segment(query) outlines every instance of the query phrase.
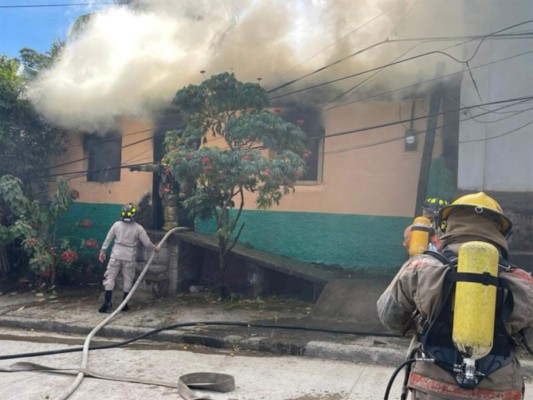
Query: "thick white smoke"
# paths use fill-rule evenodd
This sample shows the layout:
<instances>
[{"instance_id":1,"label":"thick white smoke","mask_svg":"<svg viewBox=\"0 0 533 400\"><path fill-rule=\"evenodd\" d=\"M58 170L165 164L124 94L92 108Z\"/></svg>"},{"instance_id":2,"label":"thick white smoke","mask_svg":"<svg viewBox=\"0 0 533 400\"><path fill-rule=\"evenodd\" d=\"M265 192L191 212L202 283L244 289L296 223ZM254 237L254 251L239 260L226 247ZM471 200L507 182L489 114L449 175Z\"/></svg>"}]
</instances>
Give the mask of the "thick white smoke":
<instances>
[{"instance_id":1,"label":"thick white smoke","mask_svg":"<svg viewBox=\"0 0 533 400\"><path fill-rule=\"evenodd\" d=\"M140 0L132 7L117 6L93 15L80 33L71 39L55 66L41 75L29 88L28 94L43 115L61 126L91 131L112 127L120 117L149 115L152 111L169 104L177 90L191 83L198 83L206 77L226 71L233 71L240 81L255 81L260 78L262 84L273 87L280 83L303 75L373 44L408 30L411 36L414 31L421 32L422 23L432 25L424 15L417 20L419 30L413 28L411 14L420 13L421 5L417 0L317 0L313 1L251 0L216 1L212 0ZM306 85L364 70L393 60L414 43L384 44L316 74L301 83ZM348 87L354 82L344 81L337 84L338 91ZM421 68L409 66L413 72ZM404 17L410 24L405 26Z\"/></svg>"}]
</instances>

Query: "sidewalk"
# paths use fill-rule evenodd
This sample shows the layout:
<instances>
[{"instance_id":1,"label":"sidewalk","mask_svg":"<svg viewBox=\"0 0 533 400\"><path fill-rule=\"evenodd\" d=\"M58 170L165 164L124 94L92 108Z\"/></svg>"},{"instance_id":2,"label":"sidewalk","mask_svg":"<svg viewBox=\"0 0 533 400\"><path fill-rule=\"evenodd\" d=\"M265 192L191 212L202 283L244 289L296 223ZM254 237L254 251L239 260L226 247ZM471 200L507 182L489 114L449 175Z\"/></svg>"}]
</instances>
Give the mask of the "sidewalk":
<instances>
[{"instance_id":1,"label":"sidewalk","mask_svg":"<svg viewBox=\"0 0 533 400\"><path fill-rule=\"evenodd\" d=\"M334 324L313 318L313 305L293 299L269 298L262 300L241 300L225 303L218 302L206 292L177 294L171 297L157 299L142 291L137 291L129 303L130 311L120 313L102 329L95 337L131 338L171 324L207 323L203 326L192 326L167 330L150 336L146 339L229 349L253 350L277 354L287 354L392 366L402 362L409 342L406 338L383 337L363 334L330 333L313 330L326 329L336 331L358 331L357 327L339 323ZM80 286L79 289L63 289L53 292L24 291L3 293L0 297L0 324L5 327L69 334L86 335L108 315L96 312L102 301L102 291L95 286ZM123 294L115 291L113 298L114 307L119 306ZM242 326L207 325L211 323L235 323ZM280 326L301 328L305 329L276 329ZM256 327L263 324L274 328Z\"/></svg>"},{"instance_id":2,"label":"sidewalk","mask_svg":"<svg viewBox=\"0 0 533 400\"><path fill-rule=\"evenodd\" d=\"M385 366L397 366L404 361L410 338L379 336L386 333L385 328L380 332L367 332L347 323L327 321L313 317L313 305L293 299L269 298L262 300L241 300L225 303L218 302L206 292L178 294L168 298L155 298L143 291L137 291L129 303L130 311L120 313L93 337L93 343L100 337L123 339L132 338L172 324L192 324L190 326L167 330L151 335L145 339L227 349L232 349L236 352L251 350L274 354L293 355ZM99 286L81 286L77 288L46 293L33 291L1 293L0 298L0 325L4 327L67 334L86 335L108 315L97 312L103 298ZM524 359L523 365L527 376L533 376L533 362ZM116 308L122 300L122 293L114 292L113 303ZM338 332L319 332L320 328ZM280 329L294 327L305 329ZM359 334L345 333L360 331ZM257 327L264 324L270 327Z\"/></svg>"}]
</instances>

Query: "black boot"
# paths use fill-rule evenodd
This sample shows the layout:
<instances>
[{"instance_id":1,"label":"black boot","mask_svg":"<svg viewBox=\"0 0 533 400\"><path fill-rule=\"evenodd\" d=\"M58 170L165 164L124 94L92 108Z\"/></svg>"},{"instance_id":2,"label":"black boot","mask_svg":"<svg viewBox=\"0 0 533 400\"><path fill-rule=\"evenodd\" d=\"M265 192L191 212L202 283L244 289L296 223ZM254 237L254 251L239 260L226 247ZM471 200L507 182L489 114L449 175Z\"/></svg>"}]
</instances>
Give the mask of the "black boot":
<instances>
[{"instance_id":1,"label":"black boot","mask_svg":"<svg viewBox=\"0 0 533 400\"><path fill-rule=\"evenodd\" d=\"M111 311L112 307L112 301L111 303L112 295L112 291L110 290L106 290L105 293L105 299L103 304L98 311L101 313L106 313L110 311Z\"/></svg>"},{"instance_id":2,"label":"black boot","mask_svg":"<svg viewBox=\"0 0 533 400\"><path fill-rule=\"evenodd\" d=\"M127 303L126 303L121 310L123 312L125 312L129 311L129 307ZM129 293L130 292L124 292L124 296L123 299L125 299Z\"/></svg>"}]
</instances>

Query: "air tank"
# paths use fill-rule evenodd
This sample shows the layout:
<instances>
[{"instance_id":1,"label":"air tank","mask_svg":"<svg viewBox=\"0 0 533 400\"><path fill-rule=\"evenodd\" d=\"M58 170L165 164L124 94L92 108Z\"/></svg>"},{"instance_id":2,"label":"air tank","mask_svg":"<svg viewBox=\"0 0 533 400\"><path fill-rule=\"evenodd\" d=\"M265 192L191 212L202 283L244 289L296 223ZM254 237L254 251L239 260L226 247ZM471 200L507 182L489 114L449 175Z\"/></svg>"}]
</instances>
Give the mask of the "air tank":
<instances>
[{"instance_id":1,"label":"air tank","mask_svg":"<svg viewBox=\"0 0 533 400\"><path fill-rule=\"evenodd\" d=\"M408 251L410 256L421 254L428 250L428 248L432 226L431 221L426 217L421 216L414 218L411 227L411 231L409 244Z\"/></svg>"}]
</instances>

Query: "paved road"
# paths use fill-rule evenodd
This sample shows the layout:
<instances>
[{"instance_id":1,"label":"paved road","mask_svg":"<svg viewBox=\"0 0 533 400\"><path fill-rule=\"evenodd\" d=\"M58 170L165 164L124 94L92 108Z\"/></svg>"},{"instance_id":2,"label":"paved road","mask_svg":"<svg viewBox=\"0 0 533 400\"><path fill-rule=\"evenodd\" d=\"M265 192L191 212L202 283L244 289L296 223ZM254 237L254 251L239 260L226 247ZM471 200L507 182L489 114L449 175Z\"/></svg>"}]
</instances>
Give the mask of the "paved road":
<instances>
[{"instance_id":1,"label":"paved road","mask_svg":"<svg viewBox=\"0 0 533 400\"><path fill-rule=\"evenodd\" d=\"M203 392L215 400L372 400L383 399L385 387L393 371L391 368L293 356L265 356L258 353L245 353L237 349L221 352L197 348L187 348L183 345L175 345L173 350L167 345L146 343L139 349L122 348L94 351L89 355L89 368L107 374L136 377L176 383L179 376L187 373L205 371L220 372L234 375L237 389L230 393ZM54 374L33 372L0 373L0 398L4 400L12 399L33 400L54 399L65 392L75 377ZM176 389L86 378L70 398L71 400L92 399L120 400L124 399L133 400L139 399L166 400L179 398ZM66 337L40 338L40 334L2 329L0 333L0 354L16 354L68 347L62 343L69 342ZM81 353L69 353L49 356L0 361L0 367L6 367L18 361L29 361L55 367L78 367L81 363ZM393 398L398 398L398 388L394 388ZM38 343L55 339L59 343ZM20 341L25 335L30 341Z\"/></svg>"}]
</instances>

